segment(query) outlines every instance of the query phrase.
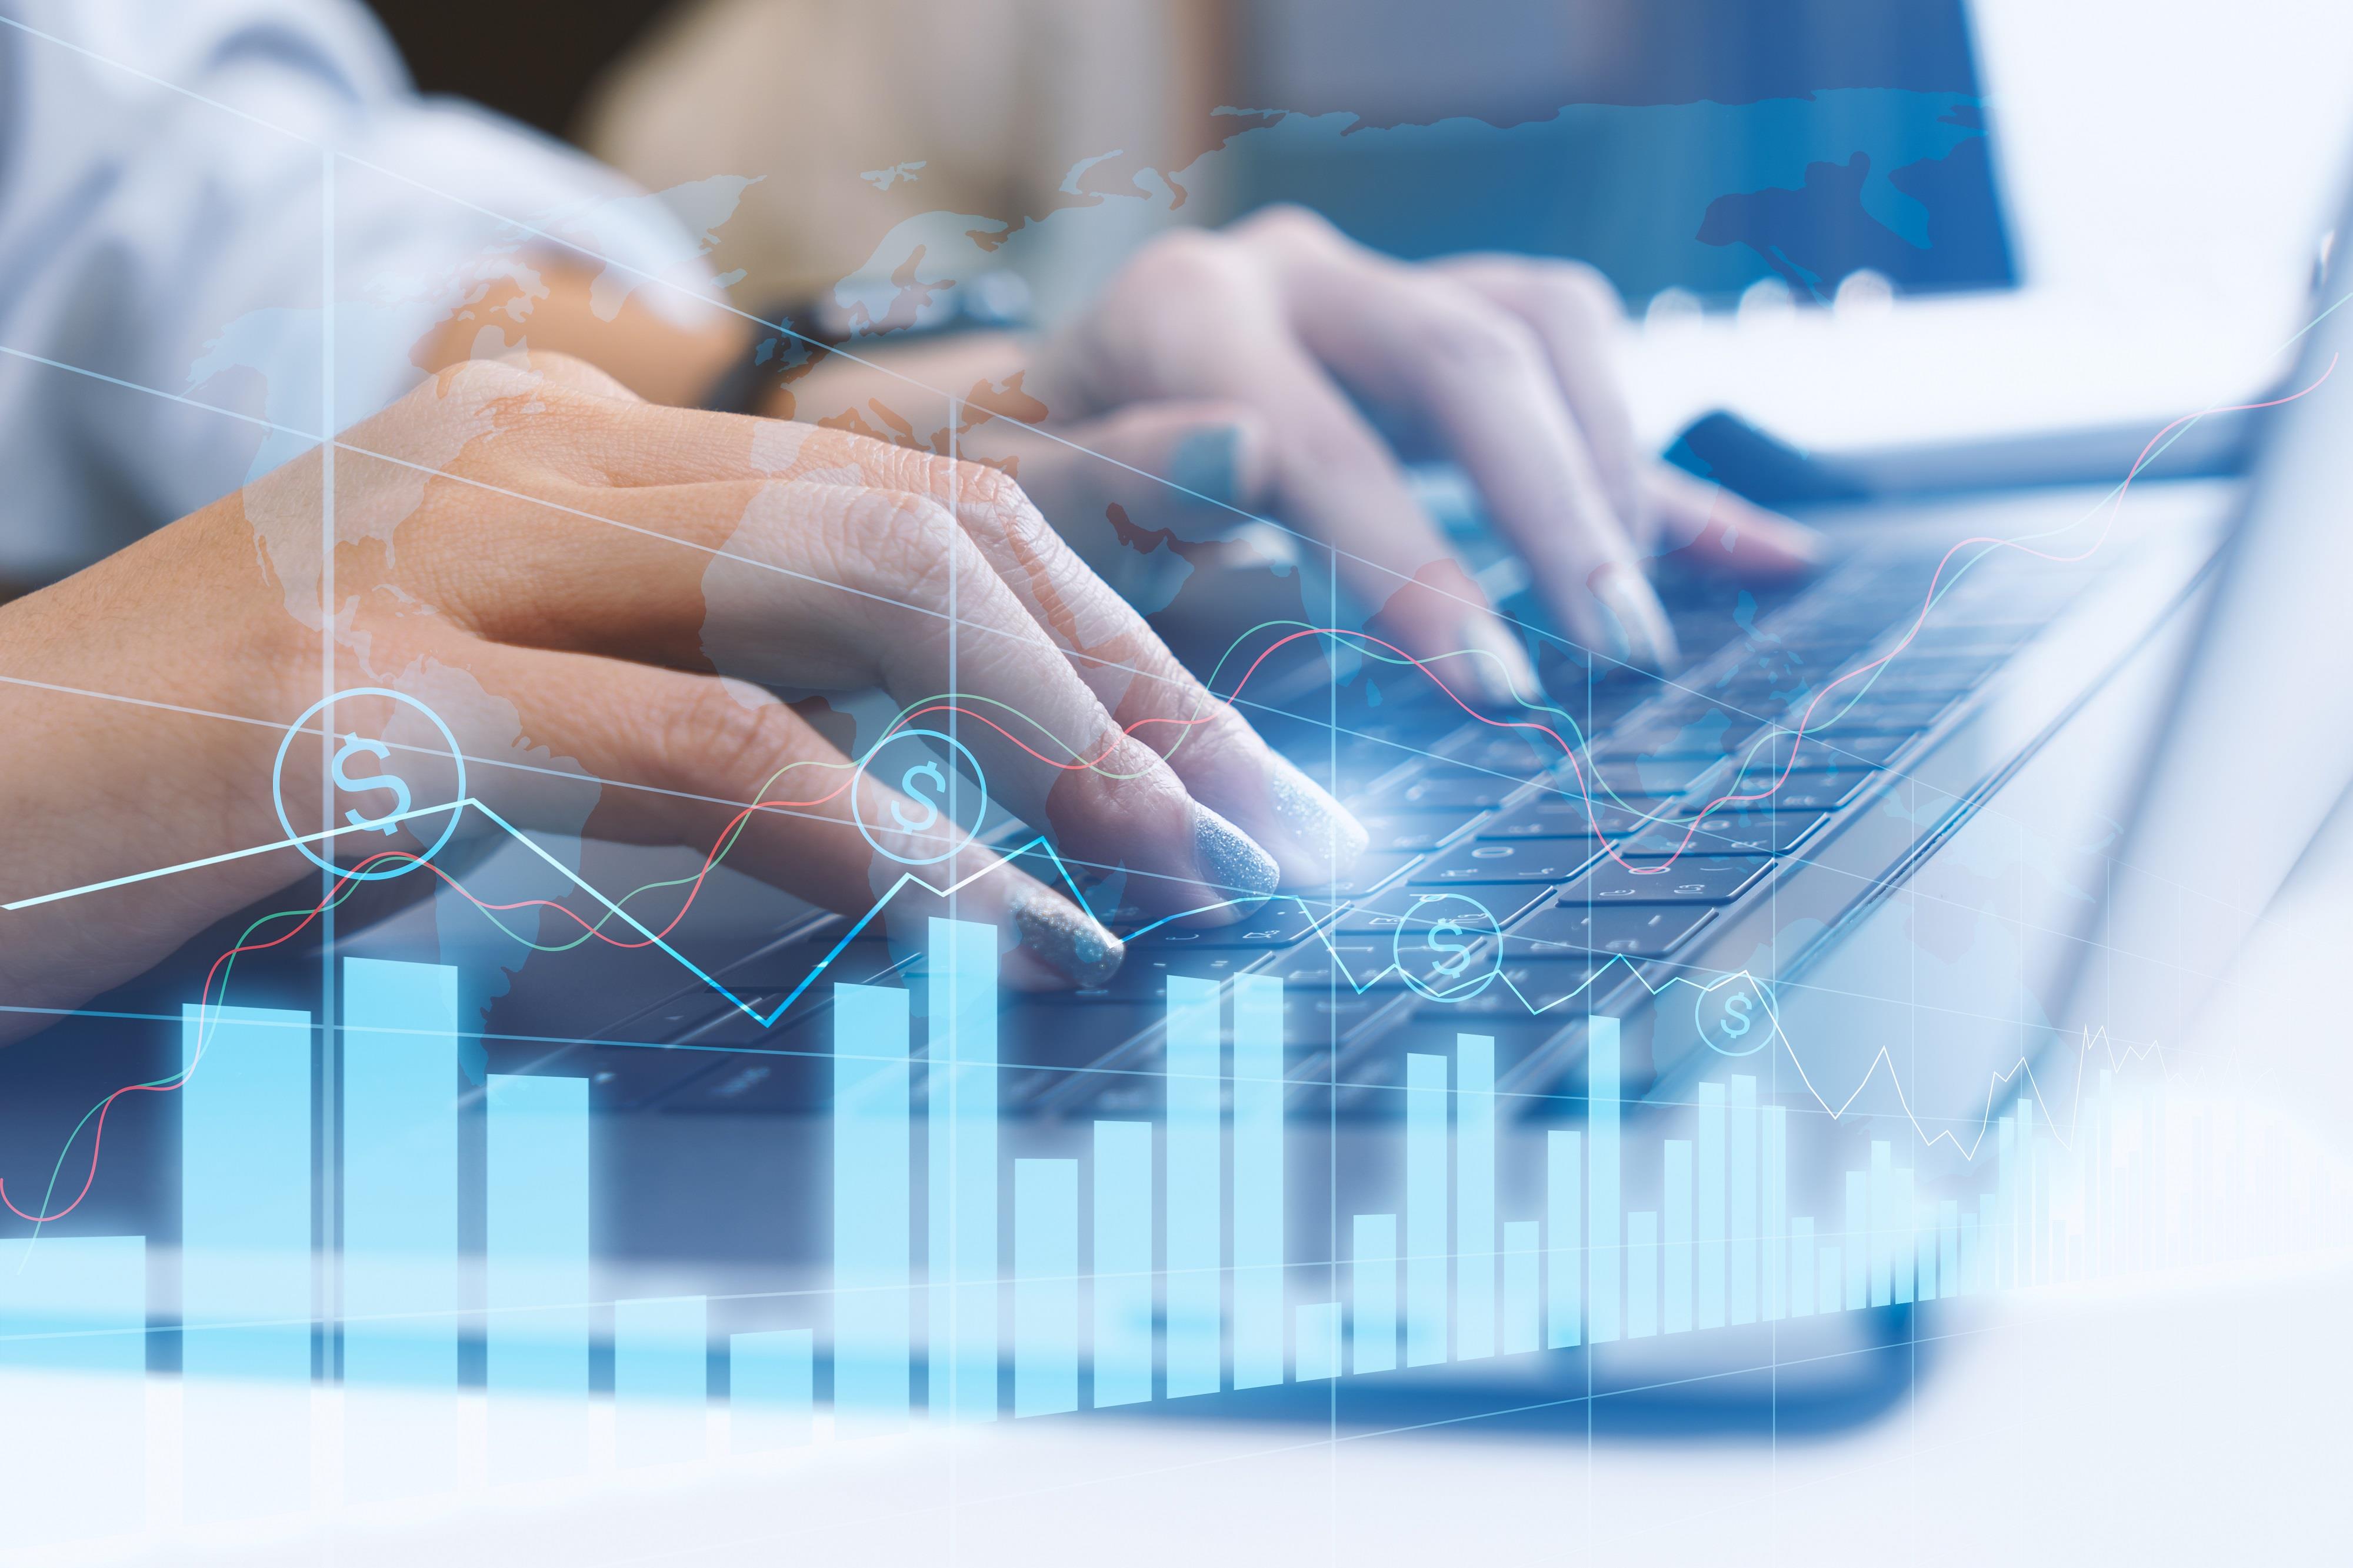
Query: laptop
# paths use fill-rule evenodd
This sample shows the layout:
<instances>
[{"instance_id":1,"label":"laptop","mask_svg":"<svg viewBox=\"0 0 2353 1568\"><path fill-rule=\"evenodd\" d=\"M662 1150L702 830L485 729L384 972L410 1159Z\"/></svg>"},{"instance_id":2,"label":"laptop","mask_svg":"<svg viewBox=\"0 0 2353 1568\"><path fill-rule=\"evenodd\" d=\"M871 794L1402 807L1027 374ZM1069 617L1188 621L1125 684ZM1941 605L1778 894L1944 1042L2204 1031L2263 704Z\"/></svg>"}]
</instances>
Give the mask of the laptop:
<instances>
[{"instance_id":1,"label":"laptop","mask_svg":"<svg viewBox=\"0 0 2353 1568\"><path fill-rule=\"evenodd\" d=\"M1694 577L1665 584L1686 666L1657 679L1535 637L1547 691L1524 712L1472 714L1427 672L1327 640L1232 698L1366 823L1373 847L1345 883L1282 893L1237 924L1205 930L1140 920L1105 882L1090 896L1130 941L1123 971L1100 989L1002 998L993 1100L997 1161L1089 1162L1103 1123L1150 1127L1155 1295L1140 1325L1154 1413L1380 1423L1472 1419L1496 1428L1789 1433L1852 1423L1903 1398L1979 1297L2081 1268L2047 1231L2023 1241L2052 1137L2065 1138L2129 1063L2176 1037L2353 773L2353 742L2296 720L2291 689L2331 689L2348 654L2317 637L2345 544L2322 527L2349 393L2334 366L2353 326L2327 293L2262 437L2254 481L2118 477L2111 483L1812 508L1838 556L1816 580L1766 592ZM491 1071L586 1077L599 1120L598 1258L613 1281L700 1279L720 1331L811 1329L824 1398L833 1330L838 984L905 990L913 1014L913 1279L944 1213L924 1173L931 958L847 917L810 913L697 979L659 951L613 956L591 994L563 964L523 966L481 1036ZM1447 1279L1437 1334L1390 1369L1312 1381L1303 1306L1356 1302L1367 1217L1392 1226L1408 1269L1433 1201ZM1243 1387L1241 1232L1269 1221L1242 1149L1268 1104L1244 1060L1234 997L1281 986L1279 1377ZM1171 1144L1171 981L1216 988L1208 1197L1185 1194ZM1172 1205L1211 1222L1223 1321L1207 1395L1175 1398ZM933 1384L919 1283L906 1373L916 1406ZM1036 836L1007 821L996 842L1048 874ZM1465 559L1507 586L1507 567L1462 523ZM1605 1138L1618 1194L1607 1216L1593 1199ZM2196 421L2148 433L2152 466ZM1563 1135L1579 1150L1564 1201Z\"/></svg>"},{"instance_id":2,"label":"laptop","mask_svg":"<svg viewBox=\"0 0 2353 1568\"><path fill-rule=\"evenodd\" d=\"M994 1273L1014 1273L1016 1163L1093 1162L1103 1124L1148 1127L1149 1292L1117 1353L1147 1391L1129 1413L1591 1433L1793 1433L1850 1425L1902 1401L1981 1298L2071 1270L2020 1239L2034 1202L2037 1138L2215 997L2226 961L2353 775L2353 742L2289 709L2304 691L2340 689L2353 653L2321 637L2347 543L2318 521L2337 492L2353 317L2324 291L2249 482L2169 479L1806 507L1838 551L1819 578L1767 591L1692 576L1662 584L1687 663L1663 679L1616 667L1549 636L1470 516L1453 520L1463 554L1531 633L1546 690L1523 712L1470 714L1427 672L1311 639L1226 696L1362 818L1374 843L1345 883L1284 893L1229 927L1144 926L1105 882L1089 892L1131 942L1122 972L1100 989L1002 998L991 1107L1001 1205ZM764 934L693 952L707 979L658 948L549 962L467 976L476 1071L586 1079L594 1112L596 1297L707 1292L712 1342L768 1328L812 1331L818 1401L836 1394L839 985L904 991L913 1012L908 1400L932 1403L961 1330L930 1312L923 1265L944 1183L929 1179L930 953L891 946L868 922L804 910L774 921L763 889L727 886ZM1170 1064L1171 989L1214 997L1206 1189L1173 1173ZM1213 1236L1212 1371L1202 1393L1181 1393L1171 1347L1205 1342L1166 1291L1176 1205ZM1273 1183L1263 1163L1268 1076L1247 1069L1235 998L1280 990ZM90 1223L168 1235L152 1216L128 1131ZM337 952L433 958L429 906L368 929L353 910ZM173 1018L186 976L169 972L97 1007L91 1016ZM240 1002L315 983L321 953L290 943L280 976L249 970ZM1271 1213L1281 1289L1244 1308L1232 1271L1260 1256ZM1384 1267L1393 1288L1389 1362L1366 1330ZM1079 1406L1102 1405L1103 1339L1086 1335ZM57 1078L67 1092L125 1080L110 1054ZM481 1183L480 1096L461 1143L467 1191ZM986 1402L1017 1408L1010 1333ZM16 1048L28 1064L77 1043L72 1024ZM995 841L1040 869L1033 834L999 821ZM1283 580L1261 572L1216 586L1231 605ZM2196 427L2149 431L2152 461ZM1272 1342L1275 1377L1243 1371Z\"/></svg>"}]
</instances>

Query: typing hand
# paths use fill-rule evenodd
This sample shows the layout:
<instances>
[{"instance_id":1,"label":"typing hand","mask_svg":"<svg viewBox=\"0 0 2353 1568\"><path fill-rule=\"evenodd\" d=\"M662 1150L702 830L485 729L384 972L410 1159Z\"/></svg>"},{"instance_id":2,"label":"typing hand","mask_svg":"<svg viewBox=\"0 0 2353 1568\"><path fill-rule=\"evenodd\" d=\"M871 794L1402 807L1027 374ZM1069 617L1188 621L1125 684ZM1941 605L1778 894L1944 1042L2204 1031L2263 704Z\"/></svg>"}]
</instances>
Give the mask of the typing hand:
<instances>
[{"instance_id":1,"label":"typing hand","mask_svg":"<svg viewBox=\"0 0 2353 1568\"><path fill-rule=\"evenodd\" d=\"M1641 449L1609 363L1618 302L1599 275L1574 263L1485 255L1408 266L1356 246L1313 214L1282 207L1219 232L1181 231L1145 246L1089 307L1045 344L1027 384L1060 424L1078 424L1097 449L1239 510L1270 515L1338 550L1337 571L1412 650L1424 656L1482 649L1490 695L1507 700L1497 676L1531 689L1525 656L1405 487L1399 458L1446 457L1468 471L1502 535L1525 557L1542 599L1570 636L1612 658L1662 669L1677 656L1672 633L1644 574L1645 560L1705 537L1736 570L1763 576L1801 570L1818 560L1811 533L1653 461ZM1112 465L1044 451L1025 460L1024 479L1056 515L1085 515L1092 490L1122 501L1139 528L1162 527L1149 491ZM1174 515L1201 503L1163 486L1158 505Z\"/></svg>"},{"instance_id":2,"label":"typing hand","mask_svg":"<svg viewBox=\"0 0 2353 1568\"><path fill-rule=\"evenodd\" d=\"M904 868L862 837L851 815L921 859L937 813L886 778L853 777L849 756L772 691L888 690L922 727L944 731L949 702L996 797L1082 865L1124 871L1130 901L1211 921L1233 918L1284 879L1319 881L1363 846L1356 824L1179 666L1128 605L1092 575L1004 474L822 428L659 407L577 361L475 362L445 374L342 437L334 459L332 577L322 574L322 461L310 454L67 581L0 609L0 721L13 739L0 769L0 901L267 844L281 837L271 798L272 757L284 727L322 693L322 649L332 649L332 688L385 687L416 696L446 719L469 759L469 791L517 824L708 848L755 802L727 861L827 905L860 911ZM11 1003L69 1006L141 970L209 923L305 874L290 847L8 916L0 979ZM975 882L959 910L1018 935L1007 978L1031 986L1100 981L1120 957L1112 936L1046 882L1007 869ZM322 746L291 746L281 794L318 816ZM988 868L989 852L969 846L929 870L940 881Z\"/></svg>"}]
</instances>

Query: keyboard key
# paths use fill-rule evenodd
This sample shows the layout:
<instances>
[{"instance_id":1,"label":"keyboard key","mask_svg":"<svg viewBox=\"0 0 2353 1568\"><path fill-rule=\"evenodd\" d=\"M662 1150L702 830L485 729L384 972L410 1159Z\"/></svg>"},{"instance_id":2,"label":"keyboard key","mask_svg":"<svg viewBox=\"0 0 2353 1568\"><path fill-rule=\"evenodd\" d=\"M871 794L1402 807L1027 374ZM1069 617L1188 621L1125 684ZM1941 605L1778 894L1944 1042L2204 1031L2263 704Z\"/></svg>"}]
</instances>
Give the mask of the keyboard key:
<instances>
[{"instance_id":1,"label":"keyboard key","mask_svg":"<svg viewBox=\"0 0 2353 1568\"><path fill-rule=\"evenodd\" d=\"M1405 988L1407 980L1394 966L1391 943L1386 939L1367 936L1333 935L1328 941L1318 937L1278 955L1266 969L1253 971L1280 978L1287 987L1307 992L1324 992L1337 986L1341 991L1391 990Z\"/></svg>"},{"instance_id":2,"label":"keyboard key","mask_svg":"<svg viewBox=\"0 0 2353 1568\"><path fill-rule=\"evenodd\" d=\"M1449 771L1418 779L1399 790L1389 792L1388 799L1373 805L1375 815L1382 814L1388 805L1449 809L1464 813L1495 806L1525 786L1525 778Z\"/></svg>"},{"instance_id":3,"label":"keyboard key","mask_svg":"<svg viewBox=\"0 0 2353 1568\"><path fill-rule=\"evenodd\" d=\"M1793 849L1829 816L1825 811L1719 811L1691 822L1659 825L1617 844L1620 854L1671 854L1685 848L1704 853L1780 854Z\"/></svg>"},{"instance_id":4,"label":"keyboard key","mask_svg":"<svg viewBox=\"0 0 2353 1568\"><path fill-rule=\"evenodd\" d=\"M833 1014L829 1007L771 1036L761 1049L719 1057L712 1067L659 1098L665 1111L697 1112L814 1111L831 1103Z\"/></svg>"},{"instance_id":5,"label":"keyboard key","mask_svg":"<svg viewBox=\"0 0 2353 1568\"><path fill-rule=\"evenodd\" d=\"M1559 1010L1588 994L1595 976L1609 960L1579 955L1568 957L1522 957L1507 959L1493 989L1506 990L1517 1005L1539 1014Z\"/></svg>"},{"instance_id":6,"label":"keyboard key","mask_svg":"<svg viewBox=\"0 0 2353 1568\"><path fill-rule=\"evenodd\" d=\"M1407 879L1411 885L1426 886L1487 881L1563 883L1585 867L1598 848L1598 841L1590 838L1535 838L1503 841L1472 840L1428 858Z\"/></svg>"},{"instance_id":7,"label":"keyboard key","mask_svg":"<svg viewBox=\"0 0 2353 1568\"><path fill-rule=\"evenodd\" d=\"M1743 810L1760 810L1770 805L1784 813L1831 812L1845 805L1875 776L1875 769L1852 773L1820 774L1800 772L1791 773L1776 787L1769 777L1743 787L1739 794L1757 793L1761 798L1739 802Z\"/></svg>"},{"instance_id":8,"label":"keyboard key","mask_svg":"<svg viewBox=\"0 0 2353 1568\"><path fill-rule=\"evenodd\" d=\"M1402 810L1386 809L1359 814L1359 820L1369 833L1369 854L1388 851L1421 852L1435 849L1464 830L1472 819L1471 813L1461 808Z\"/></svg>"},{"instance_id":9,"label":"keyboard key","mask_svg":"<svg viewBox=\"0 0 2353 1568\"><path fill-rule=\"evenodd\" d=\"M1134 943L1131 951L1211 951L1239 949L1269 949L1291 946L1333 919L1338 907L1332 901L1280 895L1240 920L1220 926L1199 928L1171 924L1155 928Z\"/></svg>"},{"instance_id":10,"label":"keyboard key","mask_svg":"<svg viewBox=\"0 0 2353 1568\"><path fill-rule=\"evenodd\" d=\"M1581 906L1588 900L1632 903L1681 902L1719 903L1731 901L1753 885L1773 863L1769 857L1687 853L1669 858L1627 857L1627 863L1606 858L1558 894L1557 902L1564 906Z\"/></svg>"},{"instance_id":11,"label":"keyboard key","mask_svg":"<svg viewBox=\"0 0 2353 1568\"><path fill-rule=\"evenodd\" d=\"M1565 754L1565 745L1542 730L1482 726L1479 730L1451 738L1435 748L1440 756L1468 768L1498 772L1515 777L1529 776L1557 765ZM1573 739L1570 729L1547 716L1543 721L1565 739Z\"/></svg>"},{"instance_id":12,"label":"keyboard key","mask_svg":"<svg viewBox=\"0 0 2353 1568\"><path fill-rule=\"evenodd\" d=\"M1633 832L1672 815L1671 800L1654 796L1622 797L1620 802L1599 801L1590 810L1584 800L1577 796L1546 795L1524 803L1480 825L1475 838L1491 842L1541 838L1589 838L1595 836L1597 822L1602 833L1614 836Z\"/></svg>"},{"instance_id":13,"label":"keyboard key","mask_svg":"<svg viewBox=\"0 0 2353 1568\"><path fill-rule=\"evenodd\" d=\"M1809 733L1841 738L1883 734L1909 735L1929 728L1951 704L1939 699L1877 700L1874 694L1848 703L1848 688L1836 689L1818 705L1805 725ZM1792 723L1803 714L1791 714Z\"/></svg>"},{"instance_id":14,"label":"keyboard key","mask_svg":"<svg viewBox=\"0 0 2353 1568\"><path fill-rule=\"evenodd\" d=\"M1682 793L1702 780L1723 770L1724 764L1720 757L1703 758L1600 761L1588 768L1588 777L1620 795L1670 795Z\"/></svg>"},{"instance_id":15,"label":"keyboard key","mask_svg":"<svg viewBox=\"0 0 2353 1568\"><path fill-rule=\"evenodd\" d=\"M1547 885L1490 882L1436 889L1408 884L1392 887L1355 906L1340 918L1335 931L1341 935L1369 935L1391 939L1403 926L1409 946L1419 932L1427 931L1450 916L1460 921L1472 911L1459 900L1467 899L1487 911L1499 928L1548 898Z\"/></svg>"},{"instance_id":16,"label":"keyboard key","mask_svg":"<svg viewBox=\"0 0 2353 1568\"><path fill-rule=\"evenodd\" d=\"M1247 947L1204 951L1187 947L1171 951L1147 941L1132 949L1114 975L1103 986L1072 991L1066 994L1077 1000L1165 1001L1167 979L1173 974L1221 981L1251 966L1261 955L1258 950Z\"/></svg>"},{"instance_id":17,"label":"keyboard key","mask_svg":"<svg viewBox=\"0 0 2353 1568\"><path fill-rule=\"evenodd\" d=\"M1785 730L1743 752L1737 761L1749 778L1787 769L1794 749L1799 768L1812 768L1847 763L1873 766L1883 764L1914 739L1915 731L1878 734L1852 733L1839 730L1827 730L1818 725L1810 727L1802 737Z\"/></svg>"},{"instance_id":18,"label":"keyboard key","mask_svg":"<svg viewBox=\"0 0 2353 1568\"><path fill-rule=\"evenodd\" d=\"M1665 904L1658 905L1610 905L1591 909L1556 905L1541 910L1506 932L1504 944L1507 963L1593 952L1634 958L1662 958L1714 916L1714 909L1703 904Z\"/></svg>"},{"instance_id":19,"label":"keyboard key","mask_svg":"<svg viewBox=\"0 0 2353 1568\"><path fill-rule=\"evenodd\" d=\"M1390 849L1367 849L1340 879L1314 889L1302 889L1297 890L1318 900L1366 893L1379 888L1422 858L1418 851Z\"/></svg>"}]
</instances>

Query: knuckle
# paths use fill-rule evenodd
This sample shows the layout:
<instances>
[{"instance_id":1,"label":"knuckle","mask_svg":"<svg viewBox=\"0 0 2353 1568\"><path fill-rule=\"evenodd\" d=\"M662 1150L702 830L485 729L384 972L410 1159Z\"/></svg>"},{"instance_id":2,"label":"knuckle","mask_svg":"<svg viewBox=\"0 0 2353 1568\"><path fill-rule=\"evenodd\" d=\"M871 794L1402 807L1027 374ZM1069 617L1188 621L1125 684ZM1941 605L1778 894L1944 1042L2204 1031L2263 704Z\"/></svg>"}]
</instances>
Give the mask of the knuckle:
<instances>
[{"instance_id":1,"label":"knuckle","mask_svg":"<svg viewBox=\"0 0 2353 1568\"><path fill-rule=\"evenodd\" d=\"M1623 314L1623 303L1616 288L1603 273L1588 263L1564 259L1545 271L1548 286L1565 301L1599 320L1614 320Z\"/></svg>"},{"instance_id":2,"label":"knuckle","mask_svg":"<svg viewBox=\"0 0 2353 1568\"><path fill-rule=\"evenodd\" d=\"M1241 226L1244 232L1263 237L1279 246L1328 246L1340 237L1337 228L1321 214L1298 203L1274 203L1253 214Z\"/></svg>"}]
</instances>

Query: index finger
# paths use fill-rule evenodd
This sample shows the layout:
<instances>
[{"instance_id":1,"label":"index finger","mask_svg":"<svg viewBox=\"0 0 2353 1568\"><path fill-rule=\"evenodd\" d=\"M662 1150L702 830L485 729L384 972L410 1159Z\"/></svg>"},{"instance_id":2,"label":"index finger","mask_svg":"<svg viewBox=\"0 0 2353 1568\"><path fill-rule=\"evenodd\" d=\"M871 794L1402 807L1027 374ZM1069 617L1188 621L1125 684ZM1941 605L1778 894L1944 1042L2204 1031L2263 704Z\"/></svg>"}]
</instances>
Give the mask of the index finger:
<instances>
[{"instance_id":1,"label":"index finger","mask_svg":"<svg viewBox=\"0 0 2353 1568\"><path fill-rule=\"evenodd\" d=\"M1471 475L1499 529L1527 560L1544 600L1571 636L1610 656L1651 668L1669 668L1677 658L1672 631L1642 572L1632 537L1606 493L1590 451L1572 417L1541 347L1526 324L1453 280L1414 270L1349 246L1335 237L1290 241L1286 298L1300 341L1360 399L1395 410L1431 431Z\"/></svg>"}]
</instances>

